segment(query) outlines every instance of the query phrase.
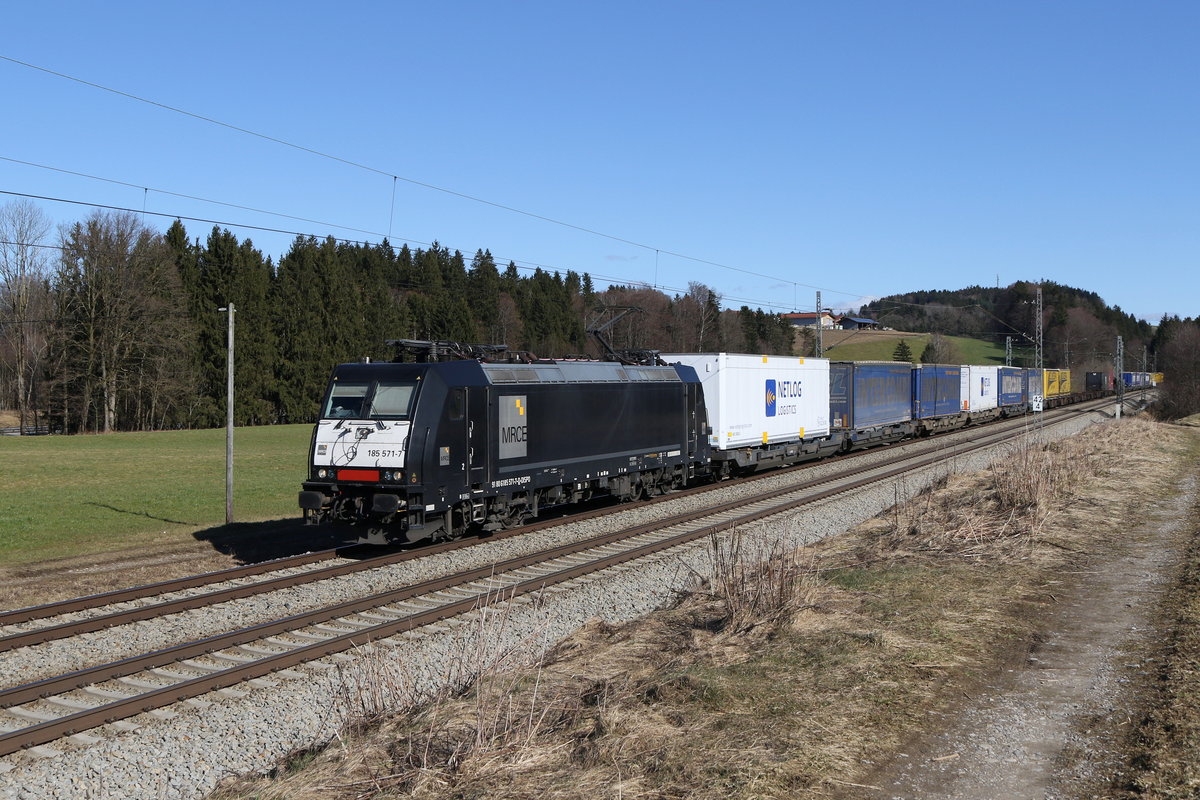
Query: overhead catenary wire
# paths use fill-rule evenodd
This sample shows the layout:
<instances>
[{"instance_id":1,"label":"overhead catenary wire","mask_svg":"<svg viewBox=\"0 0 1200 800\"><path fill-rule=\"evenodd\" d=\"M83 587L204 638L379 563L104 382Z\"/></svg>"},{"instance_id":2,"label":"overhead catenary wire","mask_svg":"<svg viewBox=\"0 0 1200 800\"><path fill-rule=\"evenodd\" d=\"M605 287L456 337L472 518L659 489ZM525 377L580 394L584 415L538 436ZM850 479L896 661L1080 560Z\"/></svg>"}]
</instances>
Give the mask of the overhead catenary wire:
<instances>
[{"instance_id":1,"label":"overhead catenary wire","mask_svg":"<svg viewBox=\"0 0 1200 800\"><path fill-rule=\"evenodd\" d=\"M133 100L243 134L372 173L452 196L646 250L653 250L676 258L757 277L853 297L862 296L858 293L816 286L659 247L554 218L427 182L399 175L394 172L229 123L218 119L81 78L5 55L0 54L1 60Z\"/></svg>"},{"instance_id":2,"label":"overhead catenary wire","mask_svg":"<svg viewBox=\"0 0 1200 800\"><path fill-rule=\"evenodd\" d=\"M274 233L316 240L332 239L339 243L377 246L378 242L299 231L172 213L136 209L128 207L0 189L0 195L5 195L93 208L210 224L218 226ZM581 269L544 264L522 259L493 255L494 260L513 263L518 269L528 272L534 272L539 269L556 272L563 271L573 271L616 284L638 288L663 289L681 294L687 291L681 287L651 285L624 277L612 276ZM784 304L721 294L721 298L770 309L788 308ZM446 243L428 242L412 239L399 239L402 243L430 247ZM454 248L459 252L469 252L471 248ZM328 224L320 221L313 224ZM372 235L383 235L368 231Z\"/></svg>"},{"instance_id":3,"label":"overhead catenary wire","mask_svg":"<svg viewBox=\"0 0 1200 800\"><path fill-rule=\"evenodd\" d=\"M303 217L210 198L153 187L146 187L138 184L106 177L0 155L0 160L22 165L113 184L126 187L152 191L160 194L243 210L307 223L327 226L333 228L382 237L382 233L326 221Z\"/></svg>"},{"instance_id":4,"label":"overhead catenary wire","mask_svg":"<svg viewBox=\"0 0 1200 800\"><path fill-rule=\"evenodd\" d=\"M33 242L19 242L8 240L0 240L0 246L27 247L56 250L65 252L71 249L61 245L56 245ZM188 311L176 311L172 312L142 312L137 315L138 319L181 317L194 317L195 313ZM0 325L31 324L49 324L59 321L53 318L40 318L36 319L15 319L0 321ZM1021 333L1018 329L1012 327L976 303L960 306L943 305L943 307L964 310L979 308L1002 324L1014 331ZM388 284L391 288L403 290L420 291L423 287L414 282L396 281ZM522 266L510 260L521 271L534 272L538 269L558 269L544 265L530 266ZM1084 351L1083 357L1107 357L1113 354L1108 351L1093 350ZM1067 343L1074 340L1046 339L1046 343L1055 344ZM921 304L910 303L901 301L885 301L881 302L894 302L899 305L921 307ZM212 266L229 267L238 266L227 262L212 262ZM353 244L372 245L376 243L349 240L338 240ZM1005 335L1004 332L982 332L992 336ZM842 340L839 344L825 349L844 346L847 340ZM607 276L599 275L598 277L608 280L617 280ZM665 288L681 292L682 290L670 287L652 287L656 288ZM97 319L110 318L110 315L100 315ZM1033 342L1032 338L1022 333L1024 337ZM1 189L0 193L14 194ZM860 335L863 331L856 331L853 335ZM131 209L116 209L127 211Z\"/></svg>"},{"instance_id":5,"label":"overhead catenary wire","mask_svg":"<svg viewBox=\"0 0 1200 800\"><path fill-rule=\"evenodd\" d=\"M60 245L55 245L27 242L17 242L5 240L0 240L0 246L32 247L36 248L56 250L64 252L70 249ZM421 291L424 287L414 282L395 281L388 284L390 288L414 291ZM525 266L511 261L518 270L531 273L539 269L551 269L550 267L536 266ZM31 323L35 322L42 323L54 321L50 319L40 319L36 320L14 320L9 322ZM211 262L211 266L228 267L238 266L225 262ZM656 288L680 292L684 290L671 287L660 287ZM616 280L608 276L598 275L603 280ZM624 284L616 283L615 285L620 288L625 288ZM635 290L640 287L634 286Z\"/></svg>"}]
</instances>

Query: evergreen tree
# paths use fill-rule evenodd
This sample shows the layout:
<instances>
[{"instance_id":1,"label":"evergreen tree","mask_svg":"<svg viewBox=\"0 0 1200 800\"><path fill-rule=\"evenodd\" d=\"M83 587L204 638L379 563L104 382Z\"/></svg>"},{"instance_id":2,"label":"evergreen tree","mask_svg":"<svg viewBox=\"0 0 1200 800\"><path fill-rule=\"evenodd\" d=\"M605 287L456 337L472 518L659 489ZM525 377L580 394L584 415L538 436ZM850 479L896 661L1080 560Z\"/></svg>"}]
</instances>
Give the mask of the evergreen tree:
<instances>
[{"instance_id":1,"label":"evergreen tree","mask_svg":"<svg viewBox=\"0 0 1200 800\"><path fill-rule=\"evenodd\" d=\"M738 320L743 339L743 346L746 352L755 352L759 350L757 330L754 314L747 305L742 305L738 312Z\"/></svg>"},{"instance_id":2,"label":"evergreen tree","mask_svg":"<svg viewBox=\"0 0 1200 800\"><path fill-rule=\"evenodd\" d=\"M479 250L474 256L468 278L468 291L469 305L482 340L488 343L500 343L498 326L501 278L490 251Z\"/></svg>"},{"instance_id":3,"label":"evergreen tree","mask_svg":"<svg viewBox=\"0 0 1200 800\"><path fill-rule=\"evenodd\" d=\"M278 416L281 422L306 422L316 419L321 395L331 368L338 362L339 346L342 336L335 328L335 309L342 304L334 302L335 297L344 291L327 243L322 244L312 237L297 237L278 265L274 306L277 310L276 331L280 345L277 378Z\"/></svg>"},{"instance_id":4,"label":"evergreen tree","mask_svg":"<svg viewBox=\"0 0 1200 800\"><path fill-rule=\"evenodd\" d=\"M906 340L901 339L894 349L892 355L893 360L899 362L913 362L913 354Z\"/></svg>"}]
</instances>

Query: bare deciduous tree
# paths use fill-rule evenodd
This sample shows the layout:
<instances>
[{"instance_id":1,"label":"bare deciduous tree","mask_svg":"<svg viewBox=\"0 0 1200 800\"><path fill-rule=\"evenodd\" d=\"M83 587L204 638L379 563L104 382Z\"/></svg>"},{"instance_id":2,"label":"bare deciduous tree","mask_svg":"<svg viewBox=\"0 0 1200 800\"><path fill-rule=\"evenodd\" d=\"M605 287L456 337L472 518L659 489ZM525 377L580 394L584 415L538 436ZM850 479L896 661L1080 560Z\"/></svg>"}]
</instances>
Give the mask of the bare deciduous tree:
<instances>
[{"instance_id":1,"label":"bare deciduous tree","mask_svg":"<svg viewBox=\"0 0 1200 800\"><path fill-rule=\"evenodd\" d=\"M1162 367L1165 374L1162 407L1164 417L1179 418L1200 413L1200 324L1189 320L1182 323L1170 340L1163 346Z\"/></svg>"},{"instance_id":2,"label":"bare deciduous tree","mask_svg":"<svg viewBox=\"0 0 1200 800\"><path fill-rule=\"evenodd\" d=\"M920 359L922 363L933 364L961 364L962 358L953 342L940 334L934 333L922 353Z\"/></svg>"},{"instance_id":3,"label":"bare deciduous tree","mask_svg":"<svg viewBox=\"0 0 1200 800\"><path fill-rule=\"evenodd\" d=\"M43 211L28 200L20 199L0 207L0 328L3 334L6 370L11 370L21 429L37 425L37 411L32 402L41 360L45 350L45 276L47 260L44 244L50 229L50 224Z\"/></svg>"},{"instance_id":4,"label":"bare deciduous tree","mask_svg":"<svg viewBox=\"0 0 1200 800\"><path fill-rule=\"evenodd\" d=\"M57 339L60 387L64 407L76 408L77 425L64 413L66 427L110 432L118 427L119 410L125 418L121 427L152 427L171 397L179 394L176 378L182 376L186 339L181 312L179 276L160 235L143 225L133 213L95 212L86 220L62 230L62 259L54 281L58 310Z\"/></svg>"}]
</instances>

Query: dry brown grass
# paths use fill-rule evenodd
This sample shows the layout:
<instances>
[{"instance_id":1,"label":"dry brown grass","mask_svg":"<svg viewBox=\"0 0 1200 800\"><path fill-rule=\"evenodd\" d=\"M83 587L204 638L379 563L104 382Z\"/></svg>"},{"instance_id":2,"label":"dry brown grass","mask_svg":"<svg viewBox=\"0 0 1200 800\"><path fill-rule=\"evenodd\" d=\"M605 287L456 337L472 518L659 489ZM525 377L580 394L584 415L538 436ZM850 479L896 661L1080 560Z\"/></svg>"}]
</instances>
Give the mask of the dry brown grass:
<instances>
[{"instance_id":1,"label":"dry brown grass","mask_svg":"<svg viewBox=\"0 0 1200 800\"><path fill-rule=\"evenodd\" d=\"M735 529L708 539L706 551L707 563L702 574L695 573L696 585L695 593L723 604L725 621L722 628L740 633L748 632L754 628L774 626L810 604L816 575L811 553L807 565L801 563L801 551L789 551L778 542L765 542L759 537L748 538Z\"/></svg>"},{"instance_id":2,"label":"dry brown grass","mask_svg":"<svg viewBox=\"0 0 1200 800\"><path fill-rule=\"evenodd\" d=\"M1168 601L1168 610L1171 618L1166 632L1164 649L1155 678L1154 693L1132 738L1132 775L1128 785L1113 795L1122 798L1184 799L1200 796L1200 682L1200 526L1193 532L1194 544Z\"/></svg>"},{"instance_id":3,"label":"dry brown grass","mask_svg":"<svg viewBox=\"0 0 1200 800\"><path fill-rule=\"evenodd\" d=\"M302 752L270 778L239 781L218 792L220 798L689 798L706 799L827 796L868 777L873 762L925 725L931 712L952 706L984 675L1023 655L1063 568L1106 544L1101 518L1115 527L1153 493L1178 462L1180 447L1161 427L1135 420L1092 429L1068 442L1011 454L1010 469L1040 473L1027 480L1001 466L972 476L954 476L906 505L832 541L793 554L757 548L738 536L708 543L712 576L674 608L619 627L596 621L547 653L535 668L516 669L498 654L473 656L478 664L493 664L479 680L425 701L408 714L388 715L387 708L418 701L404 689L403 666L383 659L351 694L360 723L317 756Z\"/></svg>"},{"instance_id":4,"label":"dry brown grass","mask_svg":"<svg viewBox=\"0 0 1200 800\"><path fill-rule=\"evenodd\" d=\"M1024 557L1033 540L1055 523L1081 488L1098 480L1120 462L1126 436L1132 435L1151 445L1155 424L1134 418L1123 425L1097 426L1074 438L1046 443L1035 440L1011 446L986 471L944 479L912 501L894 506L875 526L879 535L887 539L887 550L950 553L964 557L997 557L997 545L1006 555Z\"/></svg>"},{"instance_id":5,"label":"dry brown grass","mask_svg":"<svg viewBox=\"0 0 1200 800\"><path fill-rule=\"evenodd\" d=\"M1160 649L1149 662L1158 665L1148 679L1141 718L1129 736L1129 780L1112 792L1111 797L1173 800L1200 796L1200 687L1200 504L1193 507L1187 532L1190 542L1181 569L1166 594L1160 628ZM1193 438L1192 461L1200 460L1200 438Z\"/></svg>"}]
</instances>

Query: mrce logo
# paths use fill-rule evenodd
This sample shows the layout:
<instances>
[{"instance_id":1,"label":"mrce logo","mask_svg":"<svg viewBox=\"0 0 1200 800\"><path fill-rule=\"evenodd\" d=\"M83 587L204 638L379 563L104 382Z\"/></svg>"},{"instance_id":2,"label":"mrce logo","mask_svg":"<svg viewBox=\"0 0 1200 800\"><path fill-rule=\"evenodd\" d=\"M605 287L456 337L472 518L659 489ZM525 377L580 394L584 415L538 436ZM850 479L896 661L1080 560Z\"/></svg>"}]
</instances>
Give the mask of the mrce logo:
<instances>
[{"instance_id":1,"label":"mrce logo","mask_svg":"<svg viewBox=\"0 0 1200 800\"><path fill-rule=\"evenodd\" d=\"M778 381L774 379L766 379L765 384L765 412L767 417L793 415L798 413L797 400L802 397L802 382L790 380Z\"/></svg>"}]
</instances>

